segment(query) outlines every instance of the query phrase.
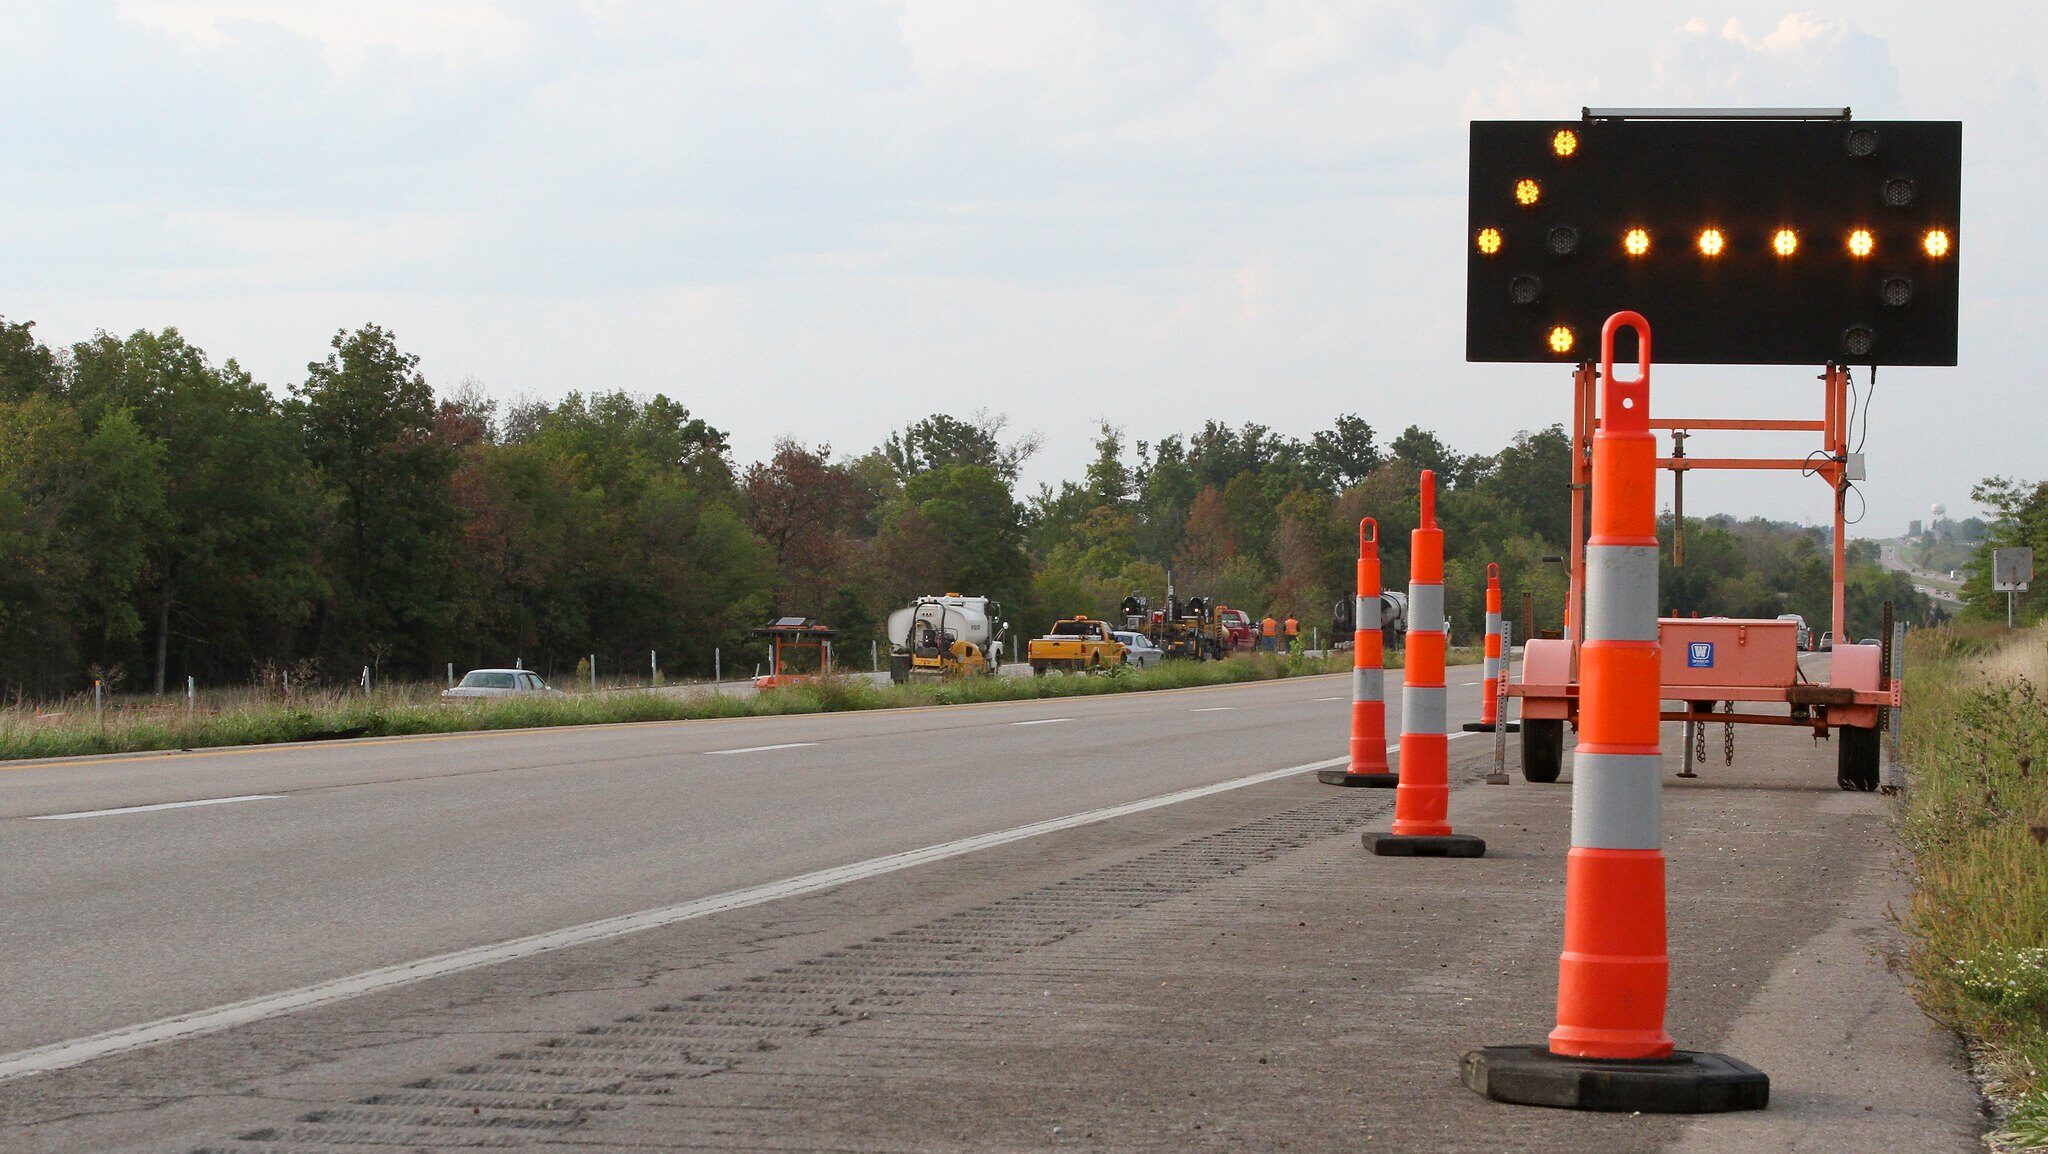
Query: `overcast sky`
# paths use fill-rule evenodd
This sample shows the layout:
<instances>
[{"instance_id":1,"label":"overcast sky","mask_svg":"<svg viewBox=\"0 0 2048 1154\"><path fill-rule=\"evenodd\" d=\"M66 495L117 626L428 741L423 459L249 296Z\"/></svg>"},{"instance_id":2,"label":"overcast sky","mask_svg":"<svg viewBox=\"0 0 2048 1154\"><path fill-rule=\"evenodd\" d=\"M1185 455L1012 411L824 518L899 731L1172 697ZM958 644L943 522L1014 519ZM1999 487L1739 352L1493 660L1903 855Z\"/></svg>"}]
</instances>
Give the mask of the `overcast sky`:
<instances>
[{"instance_id":1,"label":"overcast sky","mask_svg":"<svg viewBox=\"0 0 2048 1154\"><path fill-rule=\"evenodd\" d=\"M1254 419L1300 437L1353 410L1389 436L1419 422L1470 452L1568 416L1568 374L1558 368L1462 362L1466 121L1475 118L1572 118L1583 105L1851 105L1859 117L1962 119L1965 130L1961 368L1882 370L1870 426L1867 534L1895 533L1939 500L1961 513L1971 484L1988 473L2048 477L2042 376L2048 186L2047 21L2040 4L1514 4L1492 0L1240 2L861 0L798 3L487 0L146 0L0 4L0 316L37 322L46 342L170 325L282 391L342 326L387 325L442 390L474 377L500 399L612 387L671 394L732 435L741 460L762 456L782 434L856 453L925 412L993 409L1047 438L1027 481L1078 475L1099 417L1139 437ZM1658 408L1691 414L1818 415L1812 369L1670 368L1657 374ZM1821 481L1724 475L1694 480L1686 509L1823 520L1829 503ZM1807 448L1696 438L1694 454Z\"/></svg>"}]
</instances>

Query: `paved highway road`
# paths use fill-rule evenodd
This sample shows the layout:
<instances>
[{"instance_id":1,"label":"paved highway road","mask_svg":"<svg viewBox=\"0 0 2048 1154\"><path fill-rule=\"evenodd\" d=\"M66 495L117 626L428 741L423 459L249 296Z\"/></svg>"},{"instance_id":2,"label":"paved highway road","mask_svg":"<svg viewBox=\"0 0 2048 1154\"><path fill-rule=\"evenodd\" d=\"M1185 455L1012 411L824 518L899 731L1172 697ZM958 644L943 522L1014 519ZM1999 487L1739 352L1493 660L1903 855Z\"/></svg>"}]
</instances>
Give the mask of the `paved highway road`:
<instances>
[{"instance_id":1,"label":"paved highway road","mask_svg":"<svg viewBox=\"0 0 2048 1154\"><path fill-rule=\"evenodd\" d=\"M931 709L392 739L21 764L0 767L0 989L8 990L9 1013L0 1018L0 1056L368 971L958 839L1301 764L1344 752L1348 676L1181 691ZM1477 715L1476 666L1452 669L1453 725Z\"/></svg>"}]
</instances>

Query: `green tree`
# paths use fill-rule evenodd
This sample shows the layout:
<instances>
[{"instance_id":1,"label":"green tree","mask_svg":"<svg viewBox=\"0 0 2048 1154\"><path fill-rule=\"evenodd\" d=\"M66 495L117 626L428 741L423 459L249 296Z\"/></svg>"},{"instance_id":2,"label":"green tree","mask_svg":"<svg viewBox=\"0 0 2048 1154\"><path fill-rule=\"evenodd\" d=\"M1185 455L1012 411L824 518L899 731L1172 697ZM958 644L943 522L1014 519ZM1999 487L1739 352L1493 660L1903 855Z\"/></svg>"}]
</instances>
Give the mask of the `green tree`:
<instances>
[{"instance_id":1,"label":"green tree","mask_svg":"<svg viewBox=\"0 0 2048 1154\"><path fill-rule=\"evenodd\" d=\"M119 338L103 333L72 347L66 394L92 427L126 414L160 453L161 464L149 480L160 495L161 516L151 516L148 535L135 543L145 551L147 589L138 593L151 645L155 690L163 693L175 642L184 668L208 675L239 674L258 660L285 656L321 587L308 555L316 495L305 475L305 461L275 399L232 360L217 368L174 329Z\"/></svg>"},{"instance_id":2,"label":"green tree","mask_svg":"<svg viewBox=\"0 0 2048 1154\"><path fill-rule=\"evenodd\" d=\"M449 556L456 520L448 485L456 464L455 451L437 437L435 399L413 356L400 350L392 334L373 323L351 333L337 332L326 360L309 364L307 381L293 389L292 412L302 433L305 454L333 488L339 505L329 555L338 561L333 595L323 621L323 652L346 669L358 663L425 670L442 643L449 616Z\"/></svg>"}]
</instances>

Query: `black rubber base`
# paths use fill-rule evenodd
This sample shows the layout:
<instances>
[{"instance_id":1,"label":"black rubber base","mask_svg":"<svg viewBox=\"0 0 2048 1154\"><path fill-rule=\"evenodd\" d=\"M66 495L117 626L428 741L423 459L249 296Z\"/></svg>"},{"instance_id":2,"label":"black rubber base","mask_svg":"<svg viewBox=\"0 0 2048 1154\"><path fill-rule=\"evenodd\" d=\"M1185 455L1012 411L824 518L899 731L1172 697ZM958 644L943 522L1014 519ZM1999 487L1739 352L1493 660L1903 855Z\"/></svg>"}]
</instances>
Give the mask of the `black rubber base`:
<instances>
[{"instance_id":1,"label":"black rubber base","mask_svg":"<svg viewBox=\"0 0 2048 1154\"><path fill-rule=\"evenodd\" d=\"M1669 1059L1649 1060L1580 1059L1555 1055L1543 1046L1501 1046L1468 1052L1462 1060L1462 1078L1468 1089L1499 1102L1580 1110L1674 1114L1711 1113L1763 1109L1769 1102L1769 1080L1766 1074L1743 1062L1720 1054L1678 1051Z\"/></svg>"},{"instance_id":2,"label":"black rubber base","mask_svg":"<svg viewBox=\"0 0 2048 1154\"><path fill-rule=\"evenodd\" d=\"M1317 772L1318 781L1324 784L1354 787L1393 788L1399 784L1399 777L1397 773L1354 773L1340 769L1326 769Z\"/></svg>"},{"instance_id":3,"label":"black rubber base","mask_svg":"<svg viewBox=\"0 0 2048 1154\"><path fill-rule=\"evenodd\" d=\"M1499 726L1482 722L1468 722L1463 724L1462 729L1468 732L1496 732ZM1514 733L1520 732L1520 723L1511 721L1504 725L1506 732Z\"/></svg>"},{"instance_id":4,"label":"black rubber base","mask_svg":"<svg viewBox=\"0 0 2048 1154\"><path fill-rule=\"evenodd\" d=\"M1362 844L1378 856L1473 858L1483 857L1486 843L1480 838L1468 835L1422 836L1367 832L1362 835Z\"/></svg>"}]
</instances>

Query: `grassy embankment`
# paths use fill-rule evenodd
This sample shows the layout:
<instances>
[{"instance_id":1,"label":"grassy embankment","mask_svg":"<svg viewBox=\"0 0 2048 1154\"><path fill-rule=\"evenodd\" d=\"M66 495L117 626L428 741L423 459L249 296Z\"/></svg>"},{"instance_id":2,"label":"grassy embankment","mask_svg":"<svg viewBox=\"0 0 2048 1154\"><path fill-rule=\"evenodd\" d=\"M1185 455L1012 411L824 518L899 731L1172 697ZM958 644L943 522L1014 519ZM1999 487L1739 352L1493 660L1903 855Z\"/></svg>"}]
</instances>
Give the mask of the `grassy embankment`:
<instances>
[{"instance_id":1,"label":"grassy embankment","mask_svg":"<svg viewBox=\"0 0 2048 1154\"><path fill-rule=\"evenodd\" d=\"M1904 753L1910 775L1904 827L1918 876L1909 925L1917 940L1913 966L1924 1007L1971 1041L1992 1098L2009 1114L1999 1142L2018 1149L2048 1146L2048 630L2038 628L2008 635L2001 631L1944 629L1920 632L1908 652Z\"/></svg>"},{"instance_id":2,"label":"grassy embankment","mask_svg":"<svg viewBox=\"0 0 2048 1154\"><path fill-rule=\"evenodd\" d=\"M27 710L0 711L0 760L276 743L348 736L379 736L795 714L1066 697L1223 684L1348 671L1349 653L1324 658L1248 655L1211 663L1171 662L1149 671L1120 671L1098 676L1007 677L905 685L878 685L864 677L847 677L755 694L718 695L704 690L605 692L564 697L445 702L431 683L380 689L370 695L337 691L294 695L289 701L252 697L188 715L177 705L110 710L96 717L89 698L74 702L57 718ZM1453 662L1476 662L1475 651L1453 651ZM1399 653L1389 653L1388 667L1399 666Z\"/></svg>"}]
</instances>

